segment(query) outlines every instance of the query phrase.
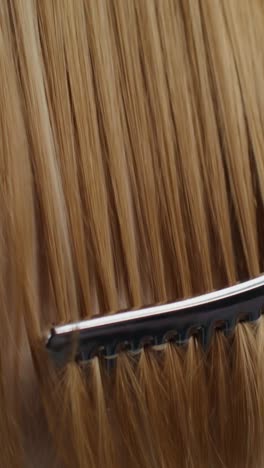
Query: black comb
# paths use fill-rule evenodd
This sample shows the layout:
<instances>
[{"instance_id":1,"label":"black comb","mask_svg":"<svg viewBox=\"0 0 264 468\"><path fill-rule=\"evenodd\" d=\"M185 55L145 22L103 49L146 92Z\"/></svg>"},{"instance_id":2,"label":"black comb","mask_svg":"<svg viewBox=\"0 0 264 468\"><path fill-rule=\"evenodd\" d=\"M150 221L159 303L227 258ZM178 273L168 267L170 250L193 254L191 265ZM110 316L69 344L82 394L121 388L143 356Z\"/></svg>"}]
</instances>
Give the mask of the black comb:
<instances>
[{"instance_id":1,"label":"black comb","mask_svg":"<svg viewBox=\"0 0 264 468\"><path fill-rule=\"evenodd\" d=\"M243 321L254 322L261 316L264 303L264 275L262 276L233 286L196 297L176 302L121 312L112 315L96 316L90 319L65 325L57 326L51 329L46 341L46 346L52 358L59 365L63 365L69 360L73 358L80 361L88 361L99 355L108 360L114 359L120 351L124 349L136 354L146 345L161 346L167 342L172 341L179 345L185 344L192 335L198 334L204 348L207 349L210 344L214 330L220 328L227 336L232 333L237 323Z\"/></svg>"}]
</instances>

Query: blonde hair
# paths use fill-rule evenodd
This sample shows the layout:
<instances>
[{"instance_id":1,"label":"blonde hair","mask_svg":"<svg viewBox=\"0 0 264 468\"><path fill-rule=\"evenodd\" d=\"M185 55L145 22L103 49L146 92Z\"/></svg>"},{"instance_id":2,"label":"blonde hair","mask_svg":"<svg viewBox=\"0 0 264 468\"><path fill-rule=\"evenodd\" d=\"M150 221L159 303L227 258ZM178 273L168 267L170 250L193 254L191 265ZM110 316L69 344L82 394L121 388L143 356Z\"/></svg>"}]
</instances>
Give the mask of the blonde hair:
<instances>
[{"instance_id":1,"label":"blonde hair","mask_svg":"<svg viewBox=\"0 0 264 468\"><path fill-rule=\"evenodd\" d=\"M0 465L9 468L57 466L70 468L195 467L259 468L264 463L264 327L262 319L256 324L239 324L232 337L226 338L221 331L216 332L209 351L205 353L195 335L184 348L169 344L159 352L147 346L136 360L123 351L116 360L115 368L108 374L99 358L82 365L72 362L58 370L47 355L43 339L50 326L103 313L196 295L259 275L264 268L263 234L264 168L263 20L264 9L262 0L0 0L0 191L1 221L0 250L0 399L2 408L0 422Z\"/></svg>"}]
</instances>

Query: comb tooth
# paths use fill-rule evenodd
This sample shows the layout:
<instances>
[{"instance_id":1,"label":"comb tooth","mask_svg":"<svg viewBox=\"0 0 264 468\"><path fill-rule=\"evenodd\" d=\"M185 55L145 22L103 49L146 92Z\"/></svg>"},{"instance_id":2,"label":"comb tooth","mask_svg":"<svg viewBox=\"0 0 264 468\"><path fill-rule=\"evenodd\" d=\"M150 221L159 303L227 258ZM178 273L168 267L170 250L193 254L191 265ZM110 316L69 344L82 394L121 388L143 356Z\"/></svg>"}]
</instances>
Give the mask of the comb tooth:
<instances>
[{"instance_id":1,"label":"comb tooth","mask_svg":"<svg viewBox=\"0 0 264 468\"><path fill-rule=\"evenodd\" d=\"M195 334L196 327L192 326L188 326L188 329L186 326L185 330L184 328L180 334L181 338L183 343L188 343L189 339Z\"/></svg>"},{"instance_id":2,"label":"comb tooth","mask_svg":"<svg viewBox=\"0 0 264 468\"><path fill-rule=\"evenodd\" d=\"M93 357L98 355L98 353L100 353L104 354L105 352L105 351L104 347L100 347L95 345L96 346L85 348L84 349L84 350L80 352L81 355L85 355L86 356L86 360L89 360L93 358Z\"/></svg>"},{"instance_id":3,"label":"comb tooth","mask_svg":"<svg viewBox=\"0 0 264 468\"><path fill-rule=\"evenodd\" d=\"M202 345L205 351L207 351L208 350L211 343L214 330L214 325L212 322L205 327L202 328L202 334L201 332L202 340Z\"/></svg>"},{"instance_id":4,"label":"comb tooth","mask_svg":"<svg viewBox=\"0 0 264 468\"><path fill-rule=\"evenodd\" d=\"M189 337L188 333L188 329L184 329L186 330L180 330L178 334L176 336L176 341L175 341L177 345L181 346L185 345L188 341Z\"/></svg>"},{"instance_id":5,"label":"comb tooth","mask_svg":"<svg viewBox=\"0 0 264 468\"><path fill-rule=\"evenodd\" d=\"M106 346L105 347L105 358L108 359L112 359L112 357L116 355L116 351L117 343L115 342L108 342Z\"/></svg>"},{"instance_id":6,"label":"comb tooth","mask_svg":"<svg viewBox=\"0 0 264 468\"><path fill-rule=\"evenodd\" d=\"M85 351L82 351L76 355L76 362L85 362L89 360L90 359L90 355Z\"/></svg>"},{"instance_id":7,"label":"comb tooth","mask_svg":"<svg viewBox=\"0 0 264 468\"><path fill-rule=\"evenodd\" d=\"M227 320L227 336L228 336L232 335L235 329L237 322L237 317L233 317L232 319Z\"/></svg>"},{"instance_id":8,"label":"comb tooth","mask_svg":"<svg viewBox=\"0 0 264 468\"><path fill-rule=\"evenodd\" d=\"M141 338L137 336L136 338L135 336L131 343L131 350L133 354L137 354L140 350L140 348Z\"/></svg>"},{"instance_id":9,"label":"comb tooth","mask_svg":"<svg viewBox=\"0 0 264 468\"><path fill-rule=\"evenodd\" d=\"M179 334L180 340L180 344L184 344L188 343L190 336L192 336L193 331L193 327L187 326L181 330Z\"/></svg>"},{"instance_id":10,"label":"comb tooth","mask_svg":"<svg viewBox=\"0 0 264 468\"><path fill-rule=\"evenodd\" d=\"M115 367L115 358L108 358L104 360L104 362L106 370L107 373L111 374Z\"/></svg>"},{"instance_id":11,"label":"comb tooth","mask_svg":"<svg viewBox=\"0 0 264 468\"><path fill-rule=\"evenodd\" d=\"M163 342L163 334L158 333L158 334L154 336L154 345L157 346L161 345Z\"/></svg>"},{"instance_id":12,"label":"comb tooth","mask_svg":"<svg viewBox=\"0 0 264 468\"><path fill-rule=\"evenodd\" d=\"M96 355L100 358L105 358L105 357L107 353L107 351L105 347L101 345L97 348ZM91 357L92 357L91 353L90 356Z\"/></svg>"},{"instance_id":13,"label":"comb tooth","mask_svg":"<svg viewBox=\"0 0 264 468\"><path fill-rule=\"evenodd\" d=\"M256 310L252 310L250 313L250 321L254 322L258 320L261 316L262 313L261 310L262 309L256 308Z\"/></svg>"}]
</instances>

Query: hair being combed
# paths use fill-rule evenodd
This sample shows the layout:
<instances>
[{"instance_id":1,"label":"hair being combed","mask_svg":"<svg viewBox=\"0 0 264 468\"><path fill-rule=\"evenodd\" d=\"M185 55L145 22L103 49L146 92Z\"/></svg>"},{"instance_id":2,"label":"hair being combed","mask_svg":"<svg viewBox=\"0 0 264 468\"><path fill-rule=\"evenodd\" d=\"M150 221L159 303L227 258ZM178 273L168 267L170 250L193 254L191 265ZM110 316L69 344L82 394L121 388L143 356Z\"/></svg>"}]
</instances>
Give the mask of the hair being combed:
<instances>
[{"instance_id":1,"label":"hair being combed","mask_svg":"<svg viewBox=\"0 0 264 468\"><path fill-rule=\"evenodd\" d=\"M107 373L100 359L82 365L72 362L57 370L46 354L43 338L50 326L121 309L188 297L258 276L264 269L263 217L264 211L264 46L264 4L260 0L2 0L0 6L0 312L0 466L10 468L55 466L69 468L217 468L260 468L264 462L264 322L239 324L230 339L217 330L209 351L204 352L197 337L192 337L187 346L177 347L171 343L159 351L147 346L134 360L127 352L121 352L111 373Z\"/></svg>"}]
</instances>

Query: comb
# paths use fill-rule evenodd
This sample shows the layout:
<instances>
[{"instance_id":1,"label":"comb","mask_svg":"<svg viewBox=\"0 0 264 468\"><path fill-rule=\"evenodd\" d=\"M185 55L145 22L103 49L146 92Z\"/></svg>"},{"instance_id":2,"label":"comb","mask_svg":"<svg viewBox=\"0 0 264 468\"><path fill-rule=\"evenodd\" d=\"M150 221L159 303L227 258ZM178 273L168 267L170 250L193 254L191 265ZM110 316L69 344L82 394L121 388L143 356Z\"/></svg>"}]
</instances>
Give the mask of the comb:
<instances>
[{"instance_id":1,"label":"comb","mask_svg":"<svg viewBox=\"0 0 264 468\"><path fill-rule=\"evenodd\" d=\"M78 361L88 361L99 355L108 360L114 360L121 350L125 350L133 354L139 353L141 349L147 345L159 347L170 341L178 345L186 344L191 336L198 335L203 347L207 349L210 344L215 329L221 329L226 336L232 334L237 323L243 321L256 322L263 312L262 308L264 304L264 275L257 278L223 289L195 297L171 303L156 305L135 310L129 310L110 315L96 316L91 319L53 327L46 338L46 347L55 363L62 366L68 361L74 359Z\"/></svg>"}]
</instances>

